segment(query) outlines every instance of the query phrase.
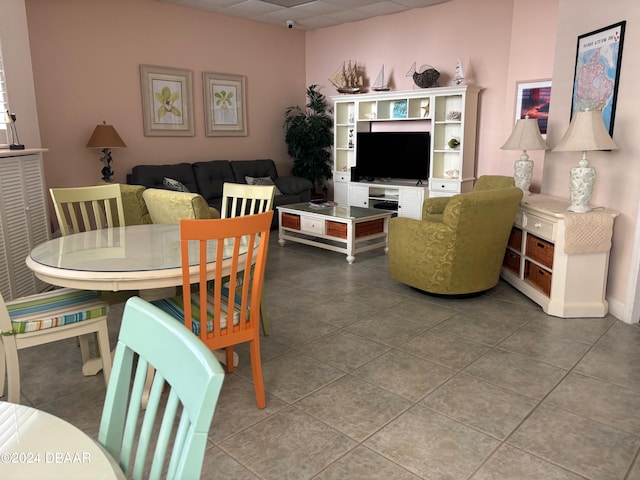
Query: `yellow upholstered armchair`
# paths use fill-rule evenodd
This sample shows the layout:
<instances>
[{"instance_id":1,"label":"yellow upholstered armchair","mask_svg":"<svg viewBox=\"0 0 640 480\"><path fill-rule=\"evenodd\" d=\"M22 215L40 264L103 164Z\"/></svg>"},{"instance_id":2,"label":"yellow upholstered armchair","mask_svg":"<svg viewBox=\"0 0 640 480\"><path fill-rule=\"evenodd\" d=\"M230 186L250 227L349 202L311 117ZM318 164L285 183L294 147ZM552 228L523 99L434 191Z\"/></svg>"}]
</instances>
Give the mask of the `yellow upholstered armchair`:
<instances>
[{"instance_id":1,"label":"yellow upholstered armchair","mask_svg":"<svg viewBox=\"0 0 640 480\"><path fill-rule=\"evenodd\" d=\"M480 293L497 285L508 240L523 192L514 186L514 180L510 177L486 176L478 180L474 191L445 198L427 199L423 206L423 220L418 220L398 217L391 219L389 229L389 258L391 278L428 293L446 295L460 295Z\"/></svg>"},{"instance_id":2,"label":"yellow upholstered armchair","mask_svg":"<svg viewBox=\"0 0 640 480\"><path fill-rule=\"evenodd\" d=\"M155 224L179 224L181 219L216 219L220 218L220 213L214 208L209 206L205 200L200 194L160 189L148 188L142 194L142 195L150 216L151 222Z\"/></svg>"}]
</instances>

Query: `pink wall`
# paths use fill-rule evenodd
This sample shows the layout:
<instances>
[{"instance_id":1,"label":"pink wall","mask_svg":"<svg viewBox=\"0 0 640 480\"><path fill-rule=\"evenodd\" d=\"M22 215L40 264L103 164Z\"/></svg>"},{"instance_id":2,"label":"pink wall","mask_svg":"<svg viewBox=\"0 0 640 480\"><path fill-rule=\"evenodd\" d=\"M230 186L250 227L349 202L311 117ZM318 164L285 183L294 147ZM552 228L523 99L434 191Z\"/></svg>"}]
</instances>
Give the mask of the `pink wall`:
<instances>
[{"instance_id":1,"label":"pink wall","mask_svg":"<svg viewBox=\"0 0 640 480\"><path fill-rule=\"evenodd\" d=\"M304 33L151 0L26 0L26 6L42 146L50 150L44 157L48 186L72 186L92 184L100 180L100 151L84 148L95 126L105 120L116 128L128 148L113 150L115 181L125 181L125 175L137 164L190 162L217 159L274 158L282 175L291 171L291 161L287 156L282 125L286 106L304 102L305 80ZM195 137L144 137L143 132L139 71L140 63L193 70ZM204 122L202 71L247 75L248 137L205 137Z\"/></svg>"},{"instance_id":2,"label":"pink wall","mask_svg":"<svg viewBox=\"0 0 640 480\"><path fill-rule=\"evenodd\" d=\"M413 62L431 65L441 73L440 86L451 85L457 57L462 61L467 83L478 85L484 88L480 96L480 109L478 127L477 174L513 174L514 152L504 152L499 149L511 132L515 108L515 81L551 77L553 55L556 11L558 0L543 0L535 3L535 9L527 0L452 0L434 6L313 31L307 33L307 84L316 83L324 87L323 92L329 96L337 93L326 78L346 59L353 59L365 65L367 75L372 83L382 63L395 90L409 90L415 87L412 78L406 76Z\"/></svg>"}]
</instances>

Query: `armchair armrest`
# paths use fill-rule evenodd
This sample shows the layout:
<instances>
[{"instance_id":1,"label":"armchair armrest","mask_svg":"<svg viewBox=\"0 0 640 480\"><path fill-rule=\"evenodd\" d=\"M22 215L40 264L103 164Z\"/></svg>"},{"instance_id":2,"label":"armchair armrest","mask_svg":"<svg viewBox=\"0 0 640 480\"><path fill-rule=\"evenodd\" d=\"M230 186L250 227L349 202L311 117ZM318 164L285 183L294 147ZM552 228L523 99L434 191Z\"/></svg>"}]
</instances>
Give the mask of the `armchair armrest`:
<instances>
[{"instance_id":1,"label":"armchair armrest","mask_svg":"<svg viewBox=\"0 0 640 480\"><path fill-rule=\"evenodd\" d=\"M144 191L143 196L153 223L159 223L170 224L179 223L180 219L203 219L220 218L219 212L215 209L209 206L202 196L196 193L178 192L174 191L150 188Z\"/></svg>"},{"instance_id":2,"label":"armchair armrest","mask_svg":"<svg viewBox=\"0 0 640 480\"><path fill-rule=\"evenodd\" d=\"M436 215L440 216L443 214L446 207L449 202L451 197L435 197L427 199L423 202L422 219L429 221L429 216Z\"/></svg>"},{"instance_id":3,"label":"armchair armrest","mask_svg":"<svg viewBox=\"0 0 640 480\"><path fill-rule=\"evenodd\" d=\"M275 179L274 182L282 194L289 194L296 195L308 190L308 191L312 191L313 187L312 183L308 180L304 178L292 176L283 176Z\"/></svg>"}]
</instances>

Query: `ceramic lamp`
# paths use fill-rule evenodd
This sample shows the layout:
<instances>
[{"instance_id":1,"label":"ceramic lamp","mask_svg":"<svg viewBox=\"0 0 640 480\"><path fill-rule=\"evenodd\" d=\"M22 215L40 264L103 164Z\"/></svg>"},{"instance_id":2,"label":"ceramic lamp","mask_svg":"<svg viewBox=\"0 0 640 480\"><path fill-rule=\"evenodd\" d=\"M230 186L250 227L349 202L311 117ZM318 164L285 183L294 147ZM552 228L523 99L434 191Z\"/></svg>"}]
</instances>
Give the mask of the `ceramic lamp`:
<instances>
[{"instance_id":1,"label":"ceramic lamp","mask_svg":"<svg viewBox=\"0 0 640 480\"><path fill-rule=\"evenodd\" d=\"M101 172L102 174L102 179L106 182L111 182L111 177L114 173L110 167L111 161L111 157L110 148L125 148L126 146L114 127L103 122L103 125L97 125L86 146L89 148L98 148L102 149L102 155L100 160L104 165Z\"/></svg>"},{"instance_id":2,"label":"ceramic lamp","mask_svg":"<svg viewBox=\"0 0 640 480\"><path fill-rule=\"evenodd\" d=\"M526 150L545 150L549 148L545 141L542 137L539 129L537 120L527 116L523 119L518 119L515 125L511 135L501 148L507 150L523 150L520 158L515 162L514 169L514 175L516 186L522 190L524 195L530 195L529 189L532 179L534 162L530 160Z\"/></svg>"},{"instance_id":3,"label":"ceramic lamp","mask_svg":"<svg viewBox=\"0 0 640 480\"><path fill-rule=\"evenodd\" d=\"M581 151L582 155L577 167L571 168L570 181L570 202L569 211L583 213L592 210L589 205L596 177L595 168L590 166L587 157L587 150L613 150L618 148L611 138L605 127L601 111L595 110L585 110L574 115L567 131L553 151Z\"/></svg>"}]
</instances>

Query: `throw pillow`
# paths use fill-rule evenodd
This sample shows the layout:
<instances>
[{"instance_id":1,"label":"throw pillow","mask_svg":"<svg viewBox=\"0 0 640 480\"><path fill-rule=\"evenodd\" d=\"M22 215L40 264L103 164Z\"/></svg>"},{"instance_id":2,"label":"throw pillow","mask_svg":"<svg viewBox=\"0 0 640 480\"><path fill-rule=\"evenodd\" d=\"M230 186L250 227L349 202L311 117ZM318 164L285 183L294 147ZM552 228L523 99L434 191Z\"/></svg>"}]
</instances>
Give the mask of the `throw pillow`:
<instances>
[{"instance_id":1,"label":"throw pillow","mask_svg":"<svg viewBox=\"0 0 640 480\"><path fill-rule=\"evenodd\" d=\"M189 191L185 185L178 181L174 179L166 177L164 177L163 180L163 185L170 190L189 193Z\"/></svg>"},{"instance_id":2,"label":"throw pillow","mask_svg":"<svg viewBox=\"0 0 640 480\"><path fill-rule=\"evenodd\" d=\"M245 180L247 184L252 185L271 185L275 186L275 184L271 178L272 177L255 177L245 176ZM275 195L280 195L282 194L276 186L275 189Z\"/></svg>"}]
</instances>

